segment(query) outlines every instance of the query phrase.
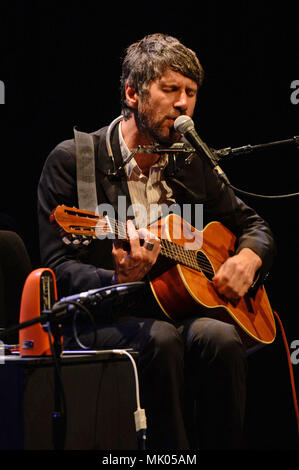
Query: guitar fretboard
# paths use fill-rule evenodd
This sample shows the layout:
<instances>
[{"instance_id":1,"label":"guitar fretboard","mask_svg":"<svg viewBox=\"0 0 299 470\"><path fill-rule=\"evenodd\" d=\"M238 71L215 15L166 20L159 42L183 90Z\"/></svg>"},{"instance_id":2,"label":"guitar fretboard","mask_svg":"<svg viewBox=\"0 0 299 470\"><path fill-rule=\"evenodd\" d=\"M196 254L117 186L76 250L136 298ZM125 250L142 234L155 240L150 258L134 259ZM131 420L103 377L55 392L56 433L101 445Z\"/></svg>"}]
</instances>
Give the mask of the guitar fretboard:
<instances>
[{"instance_id":1,"label":"guitar fretboard","mask_svg":"<svg viewBox=\"0 0 299 470\"><path fill-rule=\"evenodd\" d=\"M197 271L202 271L209 276L214 275L214 271L209 261L204 253L199 250L194 250L186 249L184 246L166 239L160 238L161 250L159 254L177 263L191 268ZM125 223L109 218L106 216L102 219L100 219L96 227L96 233L108 232L112 234L117 238L129 241L129 237L128 237Z\"/></svg>"}]
</instances>

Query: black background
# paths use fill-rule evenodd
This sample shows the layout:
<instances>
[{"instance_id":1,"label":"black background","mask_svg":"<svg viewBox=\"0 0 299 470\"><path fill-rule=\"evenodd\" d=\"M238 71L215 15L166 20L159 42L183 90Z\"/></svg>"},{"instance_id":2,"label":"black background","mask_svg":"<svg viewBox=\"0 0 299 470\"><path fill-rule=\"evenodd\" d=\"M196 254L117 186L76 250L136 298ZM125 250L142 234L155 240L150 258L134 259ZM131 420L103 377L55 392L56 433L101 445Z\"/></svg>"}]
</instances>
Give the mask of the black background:
<instances>
[{"instance_id":1,"label":"black background","mask_svg":"<svg viewBox=\"0 0 299 470\"><path fill-rule=\"evenodd\" d=\"M36 210L36 188L43 164L49 152L60 141L72 137L73 125L84 131L93 131L107 124L120 114L119 97L119 82L121 59L127 46L147 34L158 32L171 34L196 51L206 72L205 82L200 92L199 102L194 118L197 130L204 141L214 148L235 147L248 144L252 145L290 138L299 134L299 106L291 103L291 82L299 79L299 59L298 26L293 2L243 2L233 7L226 4L205 6L198 2L137 2L121 3L93 1L0 1L0 79L5 83L6 105L0 106L1 200L0 212L9 218L24 240L35 268L40 267ZM297 449L296 426L287 361L278 323L277 340L249 359L249 400L246 433L248 447L263 449ZM270 200L242 197L246 202L254 207L270 224L275 234L279 252L265 287L271 303L282 319L289 343L299 338L298 323L298 264L299 260L298 233L298 197ZM299 152L295 144L223 161L222 166L232 183L239 188L262 194L283 194L299 191ZM296 381L299 388L299 364L293 367Z\"/></svg>"}]
</instances>

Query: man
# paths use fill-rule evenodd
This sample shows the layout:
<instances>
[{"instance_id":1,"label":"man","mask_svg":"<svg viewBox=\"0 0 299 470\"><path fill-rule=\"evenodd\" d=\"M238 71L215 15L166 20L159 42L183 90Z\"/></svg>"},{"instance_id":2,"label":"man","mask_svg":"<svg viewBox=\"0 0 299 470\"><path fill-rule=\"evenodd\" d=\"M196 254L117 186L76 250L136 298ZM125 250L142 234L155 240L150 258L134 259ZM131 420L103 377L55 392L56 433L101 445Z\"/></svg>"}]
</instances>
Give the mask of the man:
<instances>
[{"instance_id":1,"label":"man","mask_svg":"<svg viewBox=\"0 0 299 470\"><path fill-rule=\"evenodd\" d=\"M221 182L206 163L197 156L189 165L180 164L177 177L181 185L169 176L170 157L164 154L138 153L125 168L124 178L109 178L109 171L119 167L135 148L155 143L168 147L182 138L174 129L174 120L181 115L193 116L198 91L203 79L203 70L194 52L174 38L160 33L146 37L128 48L123 64L121 83L123 119L114 126L93 133L95 148L96 184L98 203L110 203L117 211L118 196L126 196L128 203L144 205L150 215L150 205L201 203L209 220L219 220L237 236L236 252L220 268L213 279L214 288L222 295L235 301L245 294L254 282L261 283L272 262L274 248L272 234L267 224L250 208L237 198L231 190ZM140 379L142 405L146 411L148 426L148 449L180 450L198 447L203 449L236 448L240 444L244 415L246 388L246 364L243 344L235 328L231 325L209 318L190 317L176 324L159 315L159 307L147 291L132 302L109 322L102 323L98 319L97 346L102 349L114 347L125 348L132 347L139 352L138 364ZM131 221L127 221L127 231L130 241L130 248L116 241L111 249L111 240L96 240L88 247L82 246L76 249L63 243L59 234L49 223L49 214L59 204L78 207L75 142L70 140L61 143L49 155L41 176L38 192L38 204L42 263L55 271L59 297L111 284L143 280L156 262L160 251L160 240L144 229L152 221L135 215L135 226ZM195 433L187 417L187 405L196 402ZM107 151L106 135L109 130L112 153ZM92 331L82 336L86 343L91 339Z\"/></svg>"}]
</instances>

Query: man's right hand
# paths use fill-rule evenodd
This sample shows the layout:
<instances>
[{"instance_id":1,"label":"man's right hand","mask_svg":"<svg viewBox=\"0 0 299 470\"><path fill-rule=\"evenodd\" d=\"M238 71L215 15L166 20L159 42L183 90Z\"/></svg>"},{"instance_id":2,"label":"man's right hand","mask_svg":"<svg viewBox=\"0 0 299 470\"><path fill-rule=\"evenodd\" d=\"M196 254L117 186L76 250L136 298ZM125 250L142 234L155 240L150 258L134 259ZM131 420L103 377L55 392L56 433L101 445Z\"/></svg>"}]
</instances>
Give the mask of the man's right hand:
<instances>
[{"instance_id":1,"label":"man's right hand","mask_svg":"<svg viewBox=\"0 0 299 470\"><path fill-rule=\"evenodd\" d=\"M142 280L149 271L156 261L160 252L160 240L146 229L142 229L136 230L131 220L127 220L127 232L130 243L130 251L123 250L123 240L116 240L113 245L112 253L114 260L116 277L115 281L118 283L134 282ZM142 238L144 240L144 244L139 243Z\"/></svg>"}]
</instances>

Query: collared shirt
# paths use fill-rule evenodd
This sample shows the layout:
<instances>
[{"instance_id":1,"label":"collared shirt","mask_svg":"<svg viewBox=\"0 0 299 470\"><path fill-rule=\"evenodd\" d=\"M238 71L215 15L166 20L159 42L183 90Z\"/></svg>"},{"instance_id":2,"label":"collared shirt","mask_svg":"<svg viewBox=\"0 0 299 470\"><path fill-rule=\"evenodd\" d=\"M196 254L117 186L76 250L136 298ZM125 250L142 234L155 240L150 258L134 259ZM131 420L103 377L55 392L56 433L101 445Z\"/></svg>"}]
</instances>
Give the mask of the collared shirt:
<instances>
[{"instance_id":1,"label":"collared shirt","mask_svg":"<svg viewBox=\"0 0 299 470\"><path fill-rule=\"evenodd\" d=\"M157 163L151 166L148 177L142 173L135 159L133 157L125 167L129 192L131 199L136 228L146 227L153 222L168 212L168 207L175 202L171 188L167 184L164 177L163 170L166 166L168 162L168 155L163 153ZM124 140L121 129L121 125L119 125L119 137L121 153L124 160L129 157L131 153Z\"/></svg>"}]
</instances>

